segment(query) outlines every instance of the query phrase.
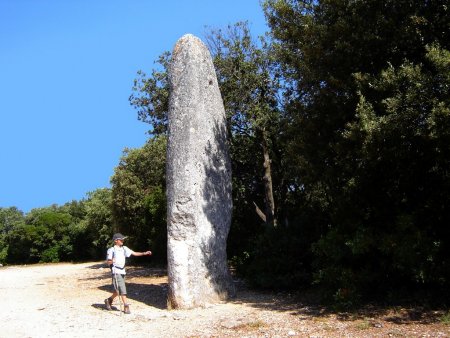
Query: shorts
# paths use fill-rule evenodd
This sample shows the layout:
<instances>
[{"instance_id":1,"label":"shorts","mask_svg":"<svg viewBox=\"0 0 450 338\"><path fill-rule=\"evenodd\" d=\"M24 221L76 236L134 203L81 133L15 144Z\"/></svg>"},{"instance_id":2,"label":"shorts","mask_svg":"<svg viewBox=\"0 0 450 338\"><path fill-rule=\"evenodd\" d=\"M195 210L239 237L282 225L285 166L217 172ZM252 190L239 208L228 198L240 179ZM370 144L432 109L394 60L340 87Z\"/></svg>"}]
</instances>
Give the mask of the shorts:
<instances>
[{"instance_id":1,"label":"shorts","mask_svg":"<svg viewBox=\"0 0 450 338\"><path fill-rule=\"evenodd\" d=\"M126 295L127 293L125 282L125 275L123 274L113 274L112 277L112 283L114 287L115 290L121 295Z\"/></svg>"}]
</instances>

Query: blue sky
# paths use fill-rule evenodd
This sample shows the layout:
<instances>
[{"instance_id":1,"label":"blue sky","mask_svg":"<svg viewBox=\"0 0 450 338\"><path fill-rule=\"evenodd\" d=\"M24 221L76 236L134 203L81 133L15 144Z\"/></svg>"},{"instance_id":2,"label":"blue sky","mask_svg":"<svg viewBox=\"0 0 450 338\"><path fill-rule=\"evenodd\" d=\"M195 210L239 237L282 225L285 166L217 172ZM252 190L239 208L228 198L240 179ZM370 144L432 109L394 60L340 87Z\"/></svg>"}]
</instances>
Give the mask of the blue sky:
<instances>
[{"instance_id":1,"label":"blue sky","mask_svg":"<svg viewBox=\"0 0 450 338\"><path fill-rule=\"evenodd\" d=\"M137 113L128 101L137 71L141 69L149 74L154 66L154 62L161 53L172 48L178 38L189 32L203 39L206 27L223 28L238 21L248 20L253 34L262 36L267 28L259 0L163 0L0 0L0 207L16 207L25 212L38 208L85 198L87 192L110 186L109 181L124 149L140 147L146 142L149 126L137 120Z\"/></svg>"}]
</instances>

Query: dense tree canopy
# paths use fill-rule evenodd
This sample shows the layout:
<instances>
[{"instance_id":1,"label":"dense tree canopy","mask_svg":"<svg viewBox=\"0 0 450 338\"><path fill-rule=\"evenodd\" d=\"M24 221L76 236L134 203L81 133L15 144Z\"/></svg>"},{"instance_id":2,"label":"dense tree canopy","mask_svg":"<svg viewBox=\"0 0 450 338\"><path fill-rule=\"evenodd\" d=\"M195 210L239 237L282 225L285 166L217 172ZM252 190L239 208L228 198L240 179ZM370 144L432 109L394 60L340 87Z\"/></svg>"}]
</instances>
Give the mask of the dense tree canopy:
<instances>
[{"instance_id":1,"label":"dense tree canopy","mask_svg":"<svg viewBox=\"0 0 450 338\"><path fill-rule=\"evenodd\" d=\"M383 289L403 286L448 283L449 262L442 258L448 256L448 215L444 212L449 206L449 152L447 128L449 121L449 8L440 1L358 1L340 0L318 1L273 1L265 2L265 10L275 41L274 46L288 86L285 108L291 119L292 137L286 151L292 155L292 172L299 178L304 192L310 199L309 207L319 206L319 213L310 219L320 231L320 239L313 246L316 281L327 284L339 297L350 292L361 294L365 290Z\"/></svg>"},{"instance_id":2,"label":"dense tree canopy","mask_svg":"<svg viewBox=\"0 0 450 338\"><path fill-rule=\"evenodd\" d=\"M154 254L154 258L159 261L165 261L166 255L166 205L165 188L166 138L164 134L150 139L142 148L134 149L126 149L119 164L115 169L115 173L111 179L112 187L112 206L115 230L130 234L128 242L132 246L145 248L150 246Z\"/></svg>"}]
</instances>

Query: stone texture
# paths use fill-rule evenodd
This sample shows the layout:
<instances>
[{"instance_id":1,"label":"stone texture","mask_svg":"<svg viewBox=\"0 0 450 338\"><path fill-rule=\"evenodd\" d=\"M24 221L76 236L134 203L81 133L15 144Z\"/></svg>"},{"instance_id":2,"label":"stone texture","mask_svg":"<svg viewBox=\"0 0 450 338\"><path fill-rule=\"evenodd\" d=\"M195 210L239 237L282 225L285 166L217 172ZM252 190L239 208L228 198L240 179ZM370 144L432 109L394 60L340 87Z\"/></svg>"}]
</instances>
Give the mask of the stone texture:
<instances>
[{"instance_id":1,"label":"stone texture","mask_svg":"<svg viewBox=\"0 0 450 338\"><path fill-rule=\"evenodd\" d=\"M201 40L189 34L179 39L174 48L169 72L171 88L169 107L169 126L167 156L168 240L168 266L169 288L168 303L170 308L190 308L202 306L222 300L234 295L234 286L227 266L226 243L231 221L232 206L231 185L231 169L228 151L225 111L210 53Z\"/></svg>"}]
</instances>

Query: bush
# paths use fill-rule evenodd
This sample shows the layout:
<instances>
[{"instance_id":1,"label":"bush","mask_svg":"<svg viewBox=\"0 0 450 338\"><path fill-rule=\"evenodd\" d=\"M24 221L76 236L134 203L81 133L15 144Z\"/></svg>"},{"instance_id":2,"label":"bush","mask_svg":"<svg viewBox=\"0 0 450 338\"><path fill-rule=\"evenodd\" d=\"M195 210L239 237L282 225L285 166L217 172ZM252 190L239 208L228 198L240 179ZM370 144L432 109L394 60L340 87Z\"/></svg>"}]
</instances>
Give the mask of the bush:
<instances>
[{"instance_id":1,"label":"bush","mask_svg":"<svg viewBox=\"0 0 450 338\"><path fill-rule=\"evenodd\" d=\"M43 251L41 255L41 259L40 262L45 263L56 263L60 261L58 251L59 253L59 247L57 246L53 246Z\"/></svg>"},{"instance_id":2,"label":"bush","mask_svg":"<svg viewBox=\"0 0 450 338\"><path fill-rule=\"evenodd\" d=\"M297 289L310 283L311 278L309 264L310 260L308 256L310 251L306 243L293 228L279 227L269 228L262 234L258 236L250 246L251 249L239 258L235 258L237 272L244 277L252 286L261 288L286 289Z\"/></svg>"}]
</instances>

